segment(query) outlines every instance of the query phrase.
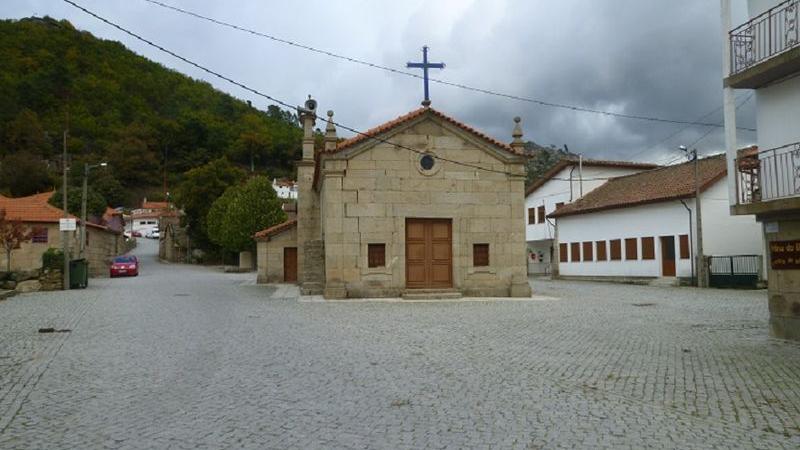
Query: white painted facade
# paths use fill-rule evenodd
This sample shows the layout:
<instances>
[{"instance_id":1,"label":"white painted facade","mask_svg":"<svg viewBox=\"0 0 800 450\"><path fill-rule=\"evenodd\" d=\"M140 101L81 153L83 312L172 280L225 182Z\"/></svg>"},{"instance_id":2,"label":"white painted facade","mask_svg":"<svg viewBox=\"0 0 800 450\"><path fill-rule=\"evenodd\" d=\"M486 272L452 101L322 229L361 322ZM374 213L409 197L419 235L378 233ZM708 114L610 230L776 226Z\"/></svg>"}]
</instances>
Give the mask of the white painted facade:
<instances>
[{"instance_id":1,"label":"white painted facade","mask_svg":"<svg viewBox=\"0 0 800 450\"><path fill-rule=\"evenodd\" d=\"M679 199L650 204L561 217L557 219L558 233L558 243L567 243L567 262L559 262L558 269L561 276L612 277L662 277L662 247L661 236L673 236L676 277L692 277L692 260L696 250L696 239L693 235L696 225L689 222L689 213ZM704 254L708 256L764 255L764 248L761 228L753 216L731 216L728 209L726 182L724 178L701 194L703 225ZM571 261L570 245L574 242L592 242L594 261L584 261L583 248L581 244L581 261ZM643 260L641 237L654 237L655 259ZM625 260L625 238L637 238L637 260ZM622 260L610 261L610 240L621 239ZM680 235L690 236L691 252L688 258L680 258ZM607 261L597 261L597 241L606 241ZM692 222L696 219L694 199L685 199L685 203L692 213Z\"/></svg>"},{"instance_id":2,"label":"white painted facade","mask_svg":"<svg viewBox=\"0 0 800 450\"><path fill-rule=\"evenodd\" d=\"M276 179L273 179L272 186L275 191L278 198L287 199L298 199L298 191L297 184L292 181L288 182L284 181L280 181Z\"/></svg>"},{"instance_id":3,"label":"white painted facade","mask_svg":"<svg viewBox=\"0 0 800 450\"><path fill-rule=\"evenodd\" d=\"M608 178L622 176L640 172L644 169L594 166L586 163L581 170L577 164L563 169L526 197L526 213L524 218L526 225L526 239L528 247L528 272L532 274L549 274L554 253L552 249L555 230L554 221L539 217L539 207L545 205L545 215L554 212L558 203L568 204L604 184ZM530 223L528 212L533 207L534 223Z\"/></svg>"},{"instance_id":4,"label":"white painted facade","mask_svg":"<svg viewBox=\"0 0 800 450\"><path fill-rule=\"evenodd\" d=\"M143 234L150 230L154 230L158 228L158 217L152 216L154 217L140 218L134 218L130 220L131 226L130 224L129 230L133 231L137 231Z\"/></svg>"}]
</instances>

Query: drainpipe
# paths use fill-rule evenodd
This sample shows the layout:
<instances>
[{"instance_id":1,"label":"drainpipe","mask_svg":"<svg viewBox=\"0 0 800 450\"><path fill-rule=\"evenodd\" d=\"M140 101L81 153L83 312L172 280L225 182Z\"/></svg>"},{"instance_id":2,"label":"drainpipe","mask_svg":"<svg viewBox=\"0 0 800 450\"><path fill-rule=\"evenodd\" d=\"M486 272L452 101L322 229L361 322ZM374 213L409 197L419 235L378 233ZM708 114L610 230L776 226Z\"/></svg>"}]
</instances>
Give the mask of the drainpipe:
<instances>
[{"instance_id":1,"label":"drainpipe","mask_svg":"<svg viewBox=\"0 0 800 450\"><path fill-rule=\"evenodd\" d=\"M570 191L570 202L574 201L573 196L573 173L575 169L575 165L572 165L570 171L569 179Z\"/></svg>"},{"instance_id":2,"label":"drainpipe","mask_svg":"<svg viewBox=\"0 0 800 450\"><path fill-rule=\"evenodd\" d=\"M697 287L697 281L695 275L695 267L693 255L691 254L693 251L693 235L692 228L693 230L692 221L692 211L682 199L680 201L686 209L688 213L689 221L689 227L688 225L689 233L689 243L690 255L691 271L692 283ZM677 261L680 258L676 258Z\"/></svg>"},{"instance_id":3,"label":"drainpipe","mask_svg":"<svg viewBox=\"0 0 800 450\"><path fill-rule=\"evenodd\" d=\"M582 184L582 155L579 155L579 193L580 197L578 198L582 198L583 193Z\"/></svg>"}]
</instances>

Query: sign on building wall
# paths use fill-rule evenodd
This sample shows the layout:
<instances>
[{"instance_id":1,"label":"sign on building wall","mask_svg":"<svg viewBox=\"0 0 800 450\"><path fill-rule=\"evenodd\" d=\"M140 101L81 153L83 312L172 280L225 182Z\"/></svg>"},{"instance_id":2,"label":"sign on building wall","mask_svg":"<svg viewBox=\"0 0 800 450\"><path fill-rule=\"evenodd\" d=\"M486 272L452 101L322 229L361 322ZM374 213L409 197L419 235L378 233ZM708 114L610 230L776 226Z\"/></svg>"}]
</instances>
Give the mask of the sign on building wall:
<instances>
[{"instance_id":1,"label":"sign on building wall","mask_svg":"<svg viewBox=\"0 0 800 450\"><path fill-rule=\"evenodd\" d=\"M800 269L800 240L792 240L790 241L772 241L769 243L770 251L770 260L772 269L779 270Z\"/></svg>"},{"instance_id":2,"label":"sign on building wall","mask_svg":"<svg viewBox=\"0 0 800 450\"><path fill-rule=\"evenodd\" d=\"M60 231L75 231L77 228L76 223L76 219L70 218L61 218L63 219L59 219L59 227Z\"/></svg>"}]
</instances>

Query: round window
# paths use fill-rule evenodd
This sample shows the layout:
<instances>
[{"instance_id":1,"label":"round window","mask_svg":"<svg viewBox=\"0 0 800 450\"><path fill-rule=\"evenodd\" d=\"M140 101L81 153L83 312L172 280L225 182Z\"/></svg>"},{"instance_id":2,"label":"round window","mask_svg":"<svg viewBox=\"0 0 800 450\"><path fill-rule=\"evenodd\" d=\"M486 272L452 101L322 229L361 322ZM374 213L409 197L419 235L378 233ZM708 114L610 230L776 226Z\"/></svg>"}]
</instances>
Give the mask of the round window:
<instances>
[{"instance_id":1,"label":"round window","mask_svg":"<svg viewBox=\"0 0 800 450\"><path fill-rule=\"evenodd\" d=\"M428 171L432 169L434 167L435 163L435 159L432 155L428 154L424 154L420 159L420 165L422 169Z\"/></svg>"}]
</instances>

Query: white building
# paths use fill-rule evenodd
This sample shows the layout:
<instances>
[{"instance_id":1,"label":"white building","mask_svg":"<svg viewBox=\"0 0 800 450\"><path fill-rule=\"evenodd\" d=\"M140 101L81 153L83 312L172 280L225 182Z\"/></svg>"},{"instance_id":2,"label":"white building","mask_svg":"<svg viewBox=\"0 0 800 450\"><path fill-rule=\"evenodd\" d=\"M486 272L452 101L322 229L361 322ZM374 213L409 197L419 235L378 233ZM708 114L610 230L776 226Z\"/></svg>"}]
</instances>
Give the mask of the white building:
<instances>
[{"instance_id":1,"label":"white building","mask_svg":"<svg viewBox=\"0 0 800 450\"><path fill-rule=\"evenodd\" d=\"M278 198L285 199L292 199L296 200L298 197L298 190L296 182L291 180L281 180L273 179L272 186L276 193Z\"/></svg>"},{"instance_id":2,"label":"white building","mask_svg":"<svg viewBox=\"0 0 800 450\"><path fill-rule=\"evenodd\" d=\"M558 274L563 277L609 278L623 280L669 277L692 279L697 272L693 262L697 247L695 234L696 226L694 163L690 162L612 179L575 202L560 208L548 217L556 219L557 233ZM701 194L703 254L711 256L755 255L749 260L759 270L763 246L759 225L752 216L730 216L727 203L726 164L723 154L699 160Z\"/></svg>"},{"instance_id":3,"label":"white building","mask_svg":"<svg viewBox=\"0 0 800 450\"><path fill-rule=\"evenodd\" d=\"M723 43L723 74L726 145L729 171L737 175L729 179L730 212L739 215L755 214L757 220L763 224L764 237L770 251L767 267L771 334L776 337L800 340L800 294L796 288L800 283L800 0L743 0L737 1L721 0ZM755 91L757 136L757 147L738 152L736 112L734 97L735 89L751 89Z\"/></svg>"},{"instance_id":4,"label":"white building","mask_svg":"<svg viewBox=\"0 0 800 450\"><path fill-rule=\"evenodd\" d=\"M606 161L571 158L564 158L549 170L526 190L526 239L528 247L528 272L532 274L551 274L551 261L555 251L553 244L555 230L553 221L547 220L545 216L553 212L558 206L570 203L600 186L610 177L617 177L655 168L654 164L613 161Z\"/></svg>"}]
</instances>

